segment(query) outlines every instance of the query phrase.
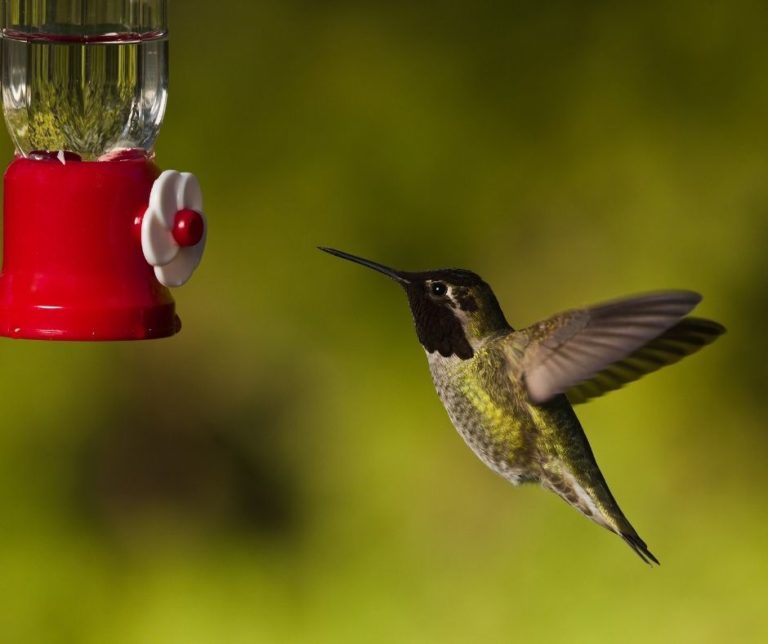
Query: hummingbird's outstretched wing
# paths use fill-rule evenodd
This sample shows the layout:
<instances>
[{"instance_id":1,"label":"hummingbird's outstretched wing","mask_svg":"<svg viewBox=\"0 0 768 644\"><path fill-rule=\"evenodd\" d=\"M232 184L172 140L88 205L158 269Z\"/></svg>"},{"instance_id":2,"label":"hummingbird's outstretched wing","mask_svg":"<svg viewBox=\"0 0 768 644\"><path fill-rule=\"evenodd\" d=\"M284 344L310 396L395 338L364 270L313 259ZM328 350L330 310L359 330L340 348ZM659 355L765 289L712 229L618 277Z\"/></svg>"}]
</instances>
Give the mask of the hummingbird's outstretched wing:
<instances>
[{"instance_id":1,"label":"hummingbird's outstretched wing","mask_svg":"<svg viewBox=\"0 0 768 644\"><path fill-rule=\"evenodd\" d=\"M522 330L529 338L521 361L522 375L532 402L540 404L561 393L573 394L574 402L579 402L616 388L649 372L676 361L711 341L725 330L717 323L691 318L683 321L684 316L700 302L701 295L688 291L666 291L619 300L588 308L567 311Z\"/></svg>"},{"instance_id":2,"label":"hummingbird's outstretched wing","mask_svg":"<svg viewBox=\"0 0 768 644\"><path fill-rule=\"evenodd\" d=\"M609 365L593 377L570 388L565 392L571 404L579 404L614 390L647 374L674 363L708 345L725 332L725 328L717 322L700 318L686 317L662 334L638 349L624 359Z\"/></svg>"}]
</instances>

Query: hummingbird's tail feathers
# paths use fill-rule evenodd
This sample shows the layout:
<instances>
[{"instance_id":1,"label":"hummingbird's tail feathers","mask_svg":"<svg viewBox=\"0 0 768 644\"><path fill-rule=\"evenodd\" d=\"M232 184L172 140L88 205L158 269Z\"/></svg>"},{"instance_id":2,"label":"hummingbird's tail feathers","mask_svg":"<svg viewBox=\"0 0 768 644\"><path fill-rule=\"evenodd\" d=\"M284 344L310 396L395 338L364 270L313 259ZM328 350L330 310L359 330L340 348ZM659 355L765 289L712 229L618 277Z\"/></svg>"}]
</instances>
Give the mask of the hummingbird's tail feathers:
<instances>
[{"instance_id":1,"label":"hummingbird's tail feathers","mask_svg":"<svg viewBox=\"0 0 768 644\"><path fill-rule=\"evenodd\" d=\"M611 502L608 506L609 511L605 518L605 527L619 535L629 546L646 564L651 565L653 564L660 565L659 561L650 551L644 541L630 523L613 498L606 486L606 490L610 496Z\"/></svg>"},{"instance_id":2,"label":"hummingbird's tail feathers","mask_svg":"<svg viewBox=\"0 0 768 644\"><path fill-rule=\"evenodd\" d=\"M665 366L673 364L698 351L715 340L725 332L725 327L711 320L693 317L686 317L669 329L632 353L622 360L609 365L589 379L581 382L566 392L570 404L579 404L619 388Z\"/></svg>"},{"instance_id":3,"label":"hummingbird's tail feathers","mask_svg":"<svg viewBox=\"0 0 768 644\"><path fill-rule=\"evenodd\" d=\"M633 529L631 532L620 532L618 533L636 554L642 559L644 563L651 565L653 564L660 565L660 563L656 557L650 552L646 544Z\"/></svg>"},{"instance_id":4,"label":"hummingbird's tail feathers","mask_svg":"<svg viewBox=\"0 0 768 644\"><path fill-rule=\"evenodd\" d=\"M621 537L645 563L660 565L659 561L651 552L624 515L599 471L593 473L596 479L591 485L585 485L569 471L564 469L558 471L548 468L540 479L541 486L554 492L570 505L594 522Z\"/></svg>"}]
</instances>

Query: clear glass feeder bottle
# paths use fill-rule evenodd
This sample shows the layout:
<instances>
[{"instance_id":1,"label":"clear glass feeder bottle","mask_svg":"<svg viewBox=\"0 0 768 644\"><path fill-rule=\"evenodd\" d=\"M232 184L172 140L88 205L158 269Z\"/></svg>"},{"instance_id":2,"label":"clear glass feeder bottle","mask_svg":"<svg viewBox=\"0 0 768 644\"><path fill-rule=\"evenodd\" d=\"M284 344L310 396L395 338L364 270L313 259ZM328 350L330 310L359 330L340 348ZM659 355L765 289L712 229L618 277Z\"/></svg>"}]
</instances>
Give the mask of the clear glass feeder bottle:
<instances>
[{"instance_id":1,"label":"clear glass feeder bottle","mask_svg":"<svg viewBox=\"0 0 768 644\"><path fill-rule=\"evenodd\" d=\"M166 0L2 0L2 98L6 123L19 155L32 158L63 152L77 155L84 161L130 158L151 154L166 109L168 69L167 14Z\"/></svg>"}]
</instances>

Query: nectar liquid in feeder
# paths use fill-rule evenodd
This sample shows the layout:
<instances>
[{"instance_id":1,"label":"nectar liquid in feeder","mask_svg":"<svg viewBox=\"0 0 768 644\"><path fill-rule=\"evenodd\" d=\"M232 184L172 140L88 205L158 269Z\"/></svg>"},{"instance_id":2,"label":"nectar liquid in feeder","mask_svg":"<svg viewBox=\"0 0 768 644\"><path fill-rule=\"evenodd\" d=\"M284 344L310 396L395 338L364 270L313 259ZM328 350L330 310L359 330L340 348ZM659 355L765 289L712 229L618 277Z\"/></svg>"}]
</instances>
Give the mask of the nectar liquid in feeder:
<instances>
[{"instance_id":1,"label":"nectar liquid in feeder","mask_svg":"<svg viewBox=\"0 0 768 644\"><path fill-rule=\"evenodd\" d=\"M3 270L0 276L0 335L22 338L85 340L141 339L170 336L180 329L173 299L166 287L183 284L199 262L205 242L205 223L199 186L192 175L170 171L161 173L153 161L153 149L167 103L168 49L165 0L1 0L2 96L6 124L17 151L5 177ZM195 215L196 236L178 234L179 225L188 228Z\"/></svg>"},{"instance_id":2,"label":"nectar liquid in feeder","mask_svg":"<svg viewBox=\"0 0 768 644\"><path fill-rule=\"evenodd\" d=\"M118 34L113 41L89 42L86 37L39 34L32 40L23 40L21 34L5 34L2 40L3 75L3 100L6 123L18 151L25 157L37 152L64 150L78 154L83 160L95 160L122 150L151 152L165 111L167 87L167 38L163 35L137 36L138 40L121 40Z\"/></svg>"}]
</instances>

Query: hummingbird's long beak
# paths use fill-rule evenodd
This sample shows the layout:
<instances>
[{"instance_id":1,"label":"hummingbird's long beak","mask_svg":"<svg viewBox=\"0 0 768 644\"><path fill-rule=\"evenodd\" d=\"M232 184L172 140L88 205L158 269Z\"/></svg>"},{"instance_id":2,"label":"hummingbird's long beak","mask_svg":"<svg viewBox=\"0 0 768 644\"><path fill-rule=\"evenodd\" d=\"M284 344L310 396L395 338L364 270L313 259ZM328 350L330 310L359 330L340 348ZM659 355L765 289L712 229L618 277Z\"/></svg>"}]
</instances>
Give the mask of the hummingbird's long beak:
<instances>
[{"instance_id":1,"label":"hummingbird's long beak","mask_svg":"<svg viewBox=\"0 0 768 644\"><path fill-rule=\"evenodd\" d=\"M319 249L330 254L370 268L379 272L404 285L410 284L410 281L405 277L405 273L396 270L373 261L369 260L335 249L321 246Z\"/></svg>"}]
</instances>

